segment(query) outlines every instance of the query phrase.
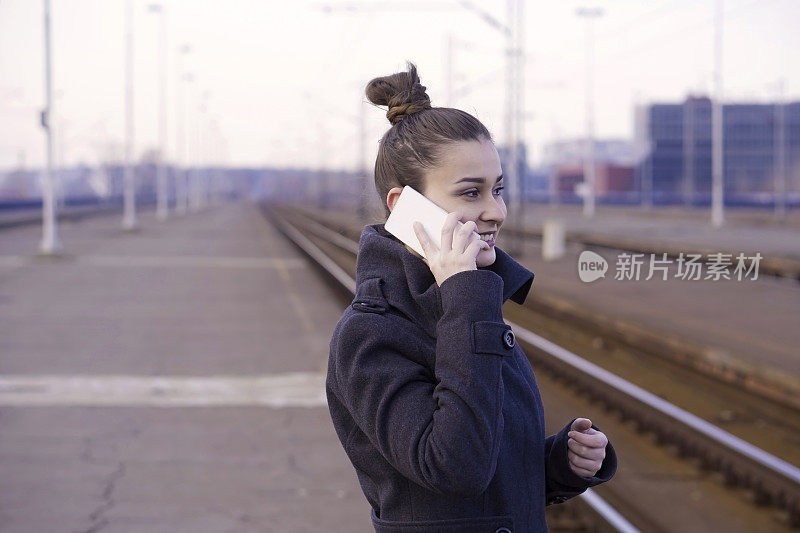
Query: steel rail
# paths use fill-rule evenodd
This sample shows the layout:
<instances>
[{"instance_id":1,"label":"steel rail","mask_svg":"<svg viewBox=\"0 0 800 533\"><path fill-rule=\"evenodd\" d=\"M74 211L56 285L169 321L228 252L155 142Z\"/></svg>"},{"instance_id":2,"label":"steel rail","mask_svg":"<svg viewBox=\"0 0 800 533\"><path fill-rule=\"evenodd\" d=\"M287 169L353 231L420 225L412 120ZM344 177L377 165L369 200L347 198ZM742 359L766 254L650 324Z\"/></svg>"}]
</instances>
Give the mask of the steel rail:
<instances>
[{"instance_id":1,"label":"steel rail","mask_svg":"<svg viewBox=\"0 0 800 533\"><path fill-rule=\"evenodd\" d=\"M712 464L725 474L727 482L734 484L738 482L753 489L756 494L756 501L763 503L771 499L775 505L789 511L792 525L800 524L800 469L793 465L759 448L618 376L513 322L505 321L512 327L518 339L545 354L550 360L545 363L554 373L573 376L576 370L583 378L584 386L608 404L614 406L625 416L645 421L644 425L666 441L678 441L682 452L699 456L704 465ZM348 252L357 254L357 243L304 216L304 229ZM655 417L663 421L664 416L671 421L676 431L670 433L664 424L651 422ZM718 455L725 452L716 462L709 458L713 455ZM632 416L630 412L638 410L634 404L638 404L639 416ZM605 391L610 391L617 397L609 397Z\"/></svg>"}]
</instances>

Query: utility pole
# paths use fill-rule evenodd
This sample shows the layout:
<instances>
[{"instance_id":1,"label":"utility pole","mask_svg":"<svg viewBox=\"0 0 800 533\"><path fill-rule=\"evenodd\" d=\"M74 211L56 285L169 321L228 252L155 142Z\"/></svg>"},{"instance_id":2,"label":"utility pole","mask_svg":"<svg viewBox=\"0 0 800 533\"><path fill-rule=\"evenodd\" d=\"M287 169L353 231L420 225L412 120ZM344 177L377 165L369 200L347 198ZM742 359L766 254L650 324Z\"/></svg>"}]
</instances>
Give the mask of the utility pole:
<instances>
[{"instance_id":1,"label":"utility pole","mask_svg":"<svg viewBox=\"0 0 800 533\"><path fill-rule=\"evenodd\" d=\"M149 11L159 15L158 59L159 63L159 108L158 112L159 134L159 150L160 154L157 171L157 218L164 221L168 216L167 158L167 122L166 99L167 56L166 33L166 17L164 5L158 4L150 4Z\"/></svg>"},{"instance_id":2,"label":"utility pole","mask_svg":"<svg viewBox=\"0 0 800 533\"><path fill-rule=\"evenodd\" d=\"M603 15L603 8L581 8L576 11L577 15L586 19L585 31L586 75L585 103L586 123L586 134L584 164L584 180L588 185L584 188L583 203L583 215L588 218L593 217L595 212L596 172L594 149L594 120L593 69L594 38L593 31L593 21Z\"/></svg>"},{"instance_id":3,"label":"utility pole","mask_svg":"<svg viewBox=\"0 0 800 533\"><path fill-rule=\"evenodd\" d=\"M713 227L718 228L724 224L724 167L723 144L723 85L722 81L723 25L724 0L717 0L716 4L715 23L714 69L715 95L712 111L712 165L713 169L712 176L712 198L711 221Z\"/></svg>"},{"instance_id":4,"label":"utility pole","mask_svg":"<svg viewBox=\"0 0 800 533\"><path fill-rule=\"evenodd\" d=\"M54 115L52 93L52 74L51 19L50 0L44 0L44 37L45 69L45 90L46 106L41 115L41 123L46 132L46 155L47 159L42 191L43 207L43 219L42 239L40 245L40 253L50 255L57 253L61 248L58 236L53 181L53 146L52 123Z\"/></svg>"},{"instance_id":5,"label":"utility pole","mask_svg":"<svg viewBox=\"0 0 800 533\"><path fill-rule=\"evenodd\" d=\"M135 207L135 181L133 162L134 125L133 72L133 0L126 0L125 31L126 50L125 117L126 132L125 137L124 199L123 228L128 231L135 230L137 226Z\"/></svg>"}]
</instances>

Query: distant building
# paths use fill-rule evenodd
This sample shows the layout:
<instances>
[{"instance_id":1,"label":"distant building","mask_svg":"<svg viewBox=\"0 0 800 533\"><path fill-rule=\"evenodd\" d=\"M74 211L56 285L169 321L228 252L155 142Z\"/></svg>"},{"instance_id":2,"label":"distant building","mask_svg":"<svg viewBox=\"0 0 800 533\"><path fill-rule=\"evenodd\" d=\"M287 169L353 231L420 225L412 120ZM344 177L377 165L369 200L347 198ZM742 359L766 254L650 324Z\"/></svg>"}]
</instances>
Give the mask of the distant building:
<instances>
[{"instance_id":1,"label":"distant building","mask_svg":"<svg viewBox=\"0 0 800 533\"><path fill-rule=\"evenodd\" d=\"M687 198L704 200L710 196L712 176L712 103L708 97L691 97L679 104L653 104L637 109L635 126L637 143L645 154L637 171L645 179L650 176L655 198ZM779 110L783 115L783 128L787 177L787 190L796 190L800 168L800 102L786 103L781 111L775 104L724 104L723 109L723 164L726 195L770 193L774 190L778 131L777 124Z\"/></svg>"},{"instance_id":2,"label":"distant building","mask_svg":"<svg viewBox=\"0 0 800 533\"><path fill-rule=\"evenodd\" d=\"M607 196L619 193L634 191L634 167L630 165L620 165L604 162L595 163L595 192L598 197ZM554 168L557 192L562 193L574 193L576 185L584 181L584 167L581 163L576 165L559 165Z\"/></svg>"},{"instance_id":3,"label":"distant building","mask_svg":"<svg viewBox=\"0 0 800 533\"><path fill-rule=\"evenodd\" d=\"M26 200L40 196L40 170L30 170L23 168L19 168L2 175L0 173L0 200L16 201L17 200Z\"/></svg>"},{"instance_id":4,"label":"distant building","mask_svg":"<svg viewBox=\"0 0 800 533\"><path fill-rule=\"evenodd\" d=\"M624 139L603 139L594 141L595 179L595 192L598 198L617 196L621 193L630 193L635 190L634 171L638 156L635 143ZM584 161L586 154L586 139L574 139L554 142L545 146L543 150L543 161L553 179L553 193L562 196L575 194L577 184L584 182Z\"/></svg>"}]
</instances>

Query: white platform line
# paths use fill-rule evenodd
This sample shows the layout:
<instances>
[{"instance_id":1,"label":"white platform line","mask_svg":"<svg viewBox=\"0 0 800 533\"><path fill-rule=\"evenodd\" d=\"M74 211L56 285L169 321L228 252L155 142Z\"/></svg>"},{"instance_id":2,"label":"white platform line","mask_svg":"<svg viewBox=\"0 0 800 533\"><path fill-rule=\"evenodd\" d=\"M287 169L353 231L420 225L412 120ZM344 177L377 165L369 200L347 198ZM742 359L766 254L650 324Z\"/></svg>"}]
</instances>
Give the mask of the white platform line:
<instances>
[{"instance_id":1,"label":"white platform line","mask_svg":"<svg viewBox=\"0 0 800 533\"><path fill-rule=\"evenodd\" d=\"M304 268L308 266L303 258L237 257L190 256L75 256L72 262L92 266L117 267L155 267L214 268L264 269L271 268ZM0 267L12 268L35 264L35 257L20 255L0 255Z\"/></svg>"},{"instance_id":2,"label":"white platform line","mask_svg":"<svg viewBox=\"0 0 800 533\"><path fill-rule=\"evenodd\" d=\"M28 264L31 261L28 257L20 255L2 255L0 258L0 267L15 268L22 267Z\"/></svg>"},{"instance_id":3,"label":"white platform line","mask_svg":"<svg viewBox=\"0 0 800 533\"><path fill-rule=\"evenodd\" d=\"M313 372L293 372L289 373L248 376L219 375L215 376L144 376L120 375L0 375L0 406L142 406L165 407L228 406L262 406L274 408L293 407L316 407L326 405L324 374Z\"/></svg>"}]
</instances>

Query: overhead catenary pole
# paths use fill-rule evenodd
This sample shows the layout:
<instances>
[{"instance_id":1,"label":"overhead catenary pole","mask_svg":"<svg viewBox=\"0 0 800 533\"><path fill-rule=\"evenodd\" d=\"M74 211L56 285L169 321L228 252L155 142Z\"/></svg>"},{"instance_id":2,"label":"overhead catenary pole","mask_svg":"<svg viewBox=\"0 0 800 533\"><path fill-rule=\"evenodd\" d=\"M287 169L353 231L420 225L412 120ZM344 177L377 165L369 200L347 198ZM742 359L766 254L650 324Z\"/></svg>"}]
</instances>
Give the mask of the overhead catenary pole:
<instances>
[{"instance_id":1,"label":"overhead catenary pole","mask_svg":"<svg viewBox=\"0 0 800 533\"><path fill-rule=\"evenodd\" d=\"M43 219L42 239L40 245L40 253L49 255L57 253L61 248L57 230L57 222L55 210L53 175L53 146L52 123L54 115L52 93L52 54L50 25L51 19L50 0L44 0L44 48L45 92L46 106L41 116L41 123L46 132L46 164L42 190Z\"/></svg>"},{"instance_id":2,"label":"overhead catenary pole","mask_svg":"<svg viewBox=\"0 0 800 533\"><path fill-rule=\"evenodd\" d=\"M164 221L168 216L168 194L167 171L167 121L166 98L167 84L166 80L167 74L167 32L165 8L162 4L151 4L149 8L150 12L156 13L159 17L158 59L159 63L159 104L158 113L159 135L159 156L157 172L157 218Z\"/></svg>"},{"instance_id":3,"label":"overhead catenary pole","mask_svg":"<svg viewBox=\"0 0 800 533\"><path fill-rule=\"evenodd\" d=\"M510 195L509 203L510 211L521 225L523 221L524 169L521 168L520 143L523 139L522 132L522 123L524 119L523 84L525 74L524 70L526 63L524 55L524 0L506 0L507 23L503 24L471 1L459 0L461 6L477 14L483 21L505 35L505 101L504 118L506 150L507 158L503 169L505 181L513 191ZM521 232L517 238L508 240L506 250L513 255L521 252L522 244Z\"/></svg>"},{"instance_id":4,"label":"overhead catenary pole","mask_svg":"<svg viewBox=\"0 0 800 533\"><path fill-rule=\"evenodd\" d=\"M188 190L187 139L186 128L187 102L186 91L187 75L184 70L184 56L192 50L188 44L184 44L179 47L176 59L177 64L176 105L176 136L175 169L175 212L179 215L184 215L188 209Z\"/></svg>"},{"instance_id":5,"label":"overhead catenary pole","mask_svg":"<svg viewBox=\"0 0 800 533\"><path fill-rule=\"evenodd\" d=\"M722 73L723 33L723 22L724 0L717 0L716 5L715 22L714 71L715 93L712 111L712 196L711 223L713 227L721 227L724 223L724 168L723 145L723 81Z\"/></svg>"},{"instance_id":6,"label":"overhead catenary pole","mask_svg":"<svg viewBox=\"0 0 800 533\"><path fill-rule=\"evenodd\" d=\"M522 42L521 33L523 28L522 5L524 0L507 0L507 15L506 38L507 47L506 64L506 135L509 160L505 170L508 174L507 183L513 184L514 193L511 199L512 213L518 224L523 225L524 209L523 205L524 185L524 173L521 167L521 156L520 152L521 130L522 75L521 68ZM522 241L521 233L517 233L515 238L508 246L510 253L517 254L521 253Z\"/></svg>"},{"instance_id":7,"label":"overhead catenary pole","mask_svg":"<svg viewBox=\"0 0 800 533\"><path fill-rule=\"evenodd\" d=\"M520 153L518 145L523 109L516 107L522 103L522 97L514 94L516 90L522 90L523 71L525 60L522 51L522 37L524 25L523 8L523 0L507 0L508 23L504 24L496 19L492 14L483 10L479 5L468 0L456 0L460 6L477 14L481 20L504 34L506 41L505 53L506 87L506 97L504 114L506 151L508 155L504 169L505 180L509 186L507 190L514 188L515 193L509 201L510 207L514 210L514 203L518 201L517 208L521 205L521 185L519 181ZM369 10L404 9L393 3L363 3L346 5L338 4L324 4L320 6L327 14L337 10L357 11ZM360 217L364 220L366 216L366 198L359 200L358 207ZM450 4L431 4L432 9L451 9ZM362 179L366 178L363 160L358 166ZM365 158L365 143L360 155ZM518 41L514 39L514 34L518 35ZM367 190L366 182L362 192ZM507 248L511 251L512 245Z\"/></svg>"},{"instance_id":8,"label":"overhead catenary pole","mask_svg":"<svg viewBox=\"0 0 800 533\"><path fill-rule=\"evenodd\" d=\"M366 222L367 216L367 191L369 190L368 175L366 163L367 149L367 141L366 137L367 133L366 122L366 104L360 97L359 102L358 116L359 118L359 153L358 172L360 184L358 195L358 212L359 218L362 222ZM385 201L385 199L380 200Z\"/></svg>"},{"instance_id":9,"label":"overhead catenary pole","mask_svg":"<svg viewBox=\"0 0 800 533\"><path fill-rule=\"evenodd\" d=\"M594 216L595 210L596 176L594 125L594 96L593 91L594 45L593 20L603 15L602 8L581 8L576 11L577 15L586 19L585 32L586 73L585 88L585 109L586 131L584 162L584 176L583 215L590 218Z\"/></svg>"},{"instance_id":10,"label":"overhead catenary pole","mask_svg":"<svg viewBox=\"0 0 800 533\"><path fill-rule=\"evenodd\" d=\"M192 110L192 120L187 123L191 125L190 129L193 133L190 143L189 158L191 162L188 176L190 196L189 208L191 212L198 212L200 208L199 195L199 178L201 155L200 143L201 111L202 104L196 97L198 87L192 74L187 80L190 86L188 99L192 100L198 106L189 108ZM190 88L193 83L194 89Z\"/></svg>"},{"instance_id":11,"label":"overhead catenary pole","mask_svg":"<svg viewBox=\"0 0 800 533\"><path fill-rule=\"evenodd\" d=\"M197 168L195 182L196 180L196 206L197 210L205 208L207 203L206 193L207 195L208 157L208 103L210 96L210 91L203 91L198 107L196 133L196 154Z\"/></svg>"},{"instance_id":12,"label":"overhead catenary pole","mask_svg":"<svg viewBox=\"0 0 800 533\"><path fill-rule=\"evenodd\" d=\"M63 118L56 118L54 115L53 119L56 124L54 139L54 155L55 177L54 181L55 195L55 210L57 212L65 207L66 194L64 185L66 172L65 155L66 123ZM58 92L55 100L58 100Z\"/></svg>"},{"instance_id":13,"label":"overhead catenary pole","mask_svg":"<svg viewBox=\"0 0 800 533\"><path fill-rule=\"evenodd\" d=\"M318 168L317 173L317 199L318 205L322 210L327 208L328 187L327 172L328 144L328 135L324 123L320 123L317 127L317 132L318 136L317 141Z\"/></svg>"},{"instance_id":14,"label":"overhead catenary pole","mask_svg":"<svg viewBox=\"0 0 800 533\"><path fill-rule=\"evenodd\" d=\"M641 204L643 209L648 210L652 208L654 204L653 176L654 168L654 149L653 142L649 140L647 150L647 157L644 164L641 188Z\"/></svg>"},{"instance_id":15,"label":"overhead catenary pole","mask_svg":"<svg viewBox=\"0 0 800 533\"><path fill-rule=\"evenodd\" d=\"M517 93L520 87L520 74L519 69L521 64L518 60L521 53L520 47L521 43L520 37L523 21L518 15L522 10L522 0L506 0L506 14L507 24L502 24L470 2L459 2L462 6L478 13L482 19L503 33L505 38L505 104L504 117L506 152L506 163L503 170L504 174L504 180L509 186L510 197L509 202L510 211L518 223L522 224L522 186L520 173L519 130L521 122L518 116L522 110L518 106L520 102L520 97ZM514 233L514 238L507 241L507 251L513 255L520 254L520 241Z\"/></svg>"},{"instance_id":16,"label":"overhead catenary pole","mask_svg":"<svg viewBox=\"0 0 800 533\"><path fill-rule=\"evenodd\" d=\"M775 218L780 220L785 218L786 214L786 142L785 109L783 100L784 84L785 80L781 79L778 83L777 88L777 96L774 106L775 117L774 150L774 213Z\"/></svg>"},{"instance_id":17,"label":"overhead catenary pole","mask_svg":"<svg viewBox=\"0 0 800 533\"><path fill-rule=\"evenodd\" d=\"M208 120L208 151L207 164L209 175L209 181L208 198L210 205L218 205L220 188L219 177L219 155L218 123L216 115L211 115Z\"/></svg>"},{"instance_id":18,"label":"overhead catenary pole","mask_svg":"<svg viewBox=\"0 0 800 533\"><path fill-rule=\"evenodd\" d=\"M689 96L686 100L683 106L683 187L684 205L690 208L693 204L694 191L695 141L694 136L695 124L694 109L695 105L693 97Z\"/></svg>"},{"instance_id":19,"label":"overhead catenary pole","mask_svg":"<svg viewBox=\"0 0 800 533\"><path fill-rule=\"evenodd\" d=\"M445 39L445 91L445 107L452 107L453 103L453 88L454 66L453 36L451 32L447 32Z\"/></svg>"},{"instance_id":20,"label":"overhead catenary pole","mask_svg":"<svg viewBox=\"0 0 800 533\"><path fill-rule=\"evenodd\" d=\"M135 207L135 183L133 155L134 132L133 57L133 0L126 0L125 29L125 48L126 52L125 71L125 152L124 187L123 228L127 230L135 230L137 225Z\"/></svg>"},{"instance_id":21,"label":"overhead catenary pole","mask_svg":"<svg viewBox=\"0 0 800 533\"><path fill-rule=\"evenodd\" d=\"M517 187L516 164L516 151L514 147L516 143L515 135L514 106L516 100L513 95L515 85L514 74L515 63L513 58L514 48L514 37L510 27L506 27L502 29L505 39L505 83L504 122L506 150L505 165L503 169L504 175L504 182L509 185L505 192L509 193L509 205L512 216L516 214ZM517 255L516 238L507 240L507 251L513 255ZM514 0L506 0L507 11L506 16L509 21L514 13ZM462 5L471 5L463 2Z\"/></svg>"},{"instance_id":22,"label":"overhead catenary pole","mask_svg":"<svg viewBox=\"0 0 800 533\"><path fill-rule=\"evenodd\" d=\"M649 210L652 206L652 156L653 158L652 106L645 105L640 91L634 92L634 107L636 111L636 122L641 131L639 132L642 137L637 137L637 163L634 171L638 174L639 200L640 209Z\"/></svg>"},{"instance_id":23,"label":"overhead catenary pole","mask_svg":"<svg viewBox=\"0 0 800 533\"><path fill-rule=\"evenodd\" d=\"M524 162L521 156L522 146L528 146L524 142L525 107L524 98L525 89L524 85L525 79L525 68L526 62L524 46L524 0L516 0L516 9L515 17L509 20L509 24L513 24L513 28L515 43L515 104L514 108L515 132L514 146L515 152L513 159L515 165L518 185L517 212L517 219L520 224L524 224L527 159L528 153L526 149ZM521 252L524 241L523 234L519 233L518 253Z\"/></svg>"},{"instance_id":24,"label":"overhead catenary pole","mask_svg":"<svg viewBox=\"0 0 800 533\"><path fill-rule=\"evenodd\" d=\"M202 131L203 109L203 95L201 94L199 100L196 101L197 106L193 109L194 123L191 129L193 131L192 150L192 154L193 168L190 177L191 182L190 189L192 192L190 208L193 212L198 212L201 207L201 195L200 191L202 159ZM199 91L199 87L195 84L195 91Z\"/></svg>"}]
</instances>

